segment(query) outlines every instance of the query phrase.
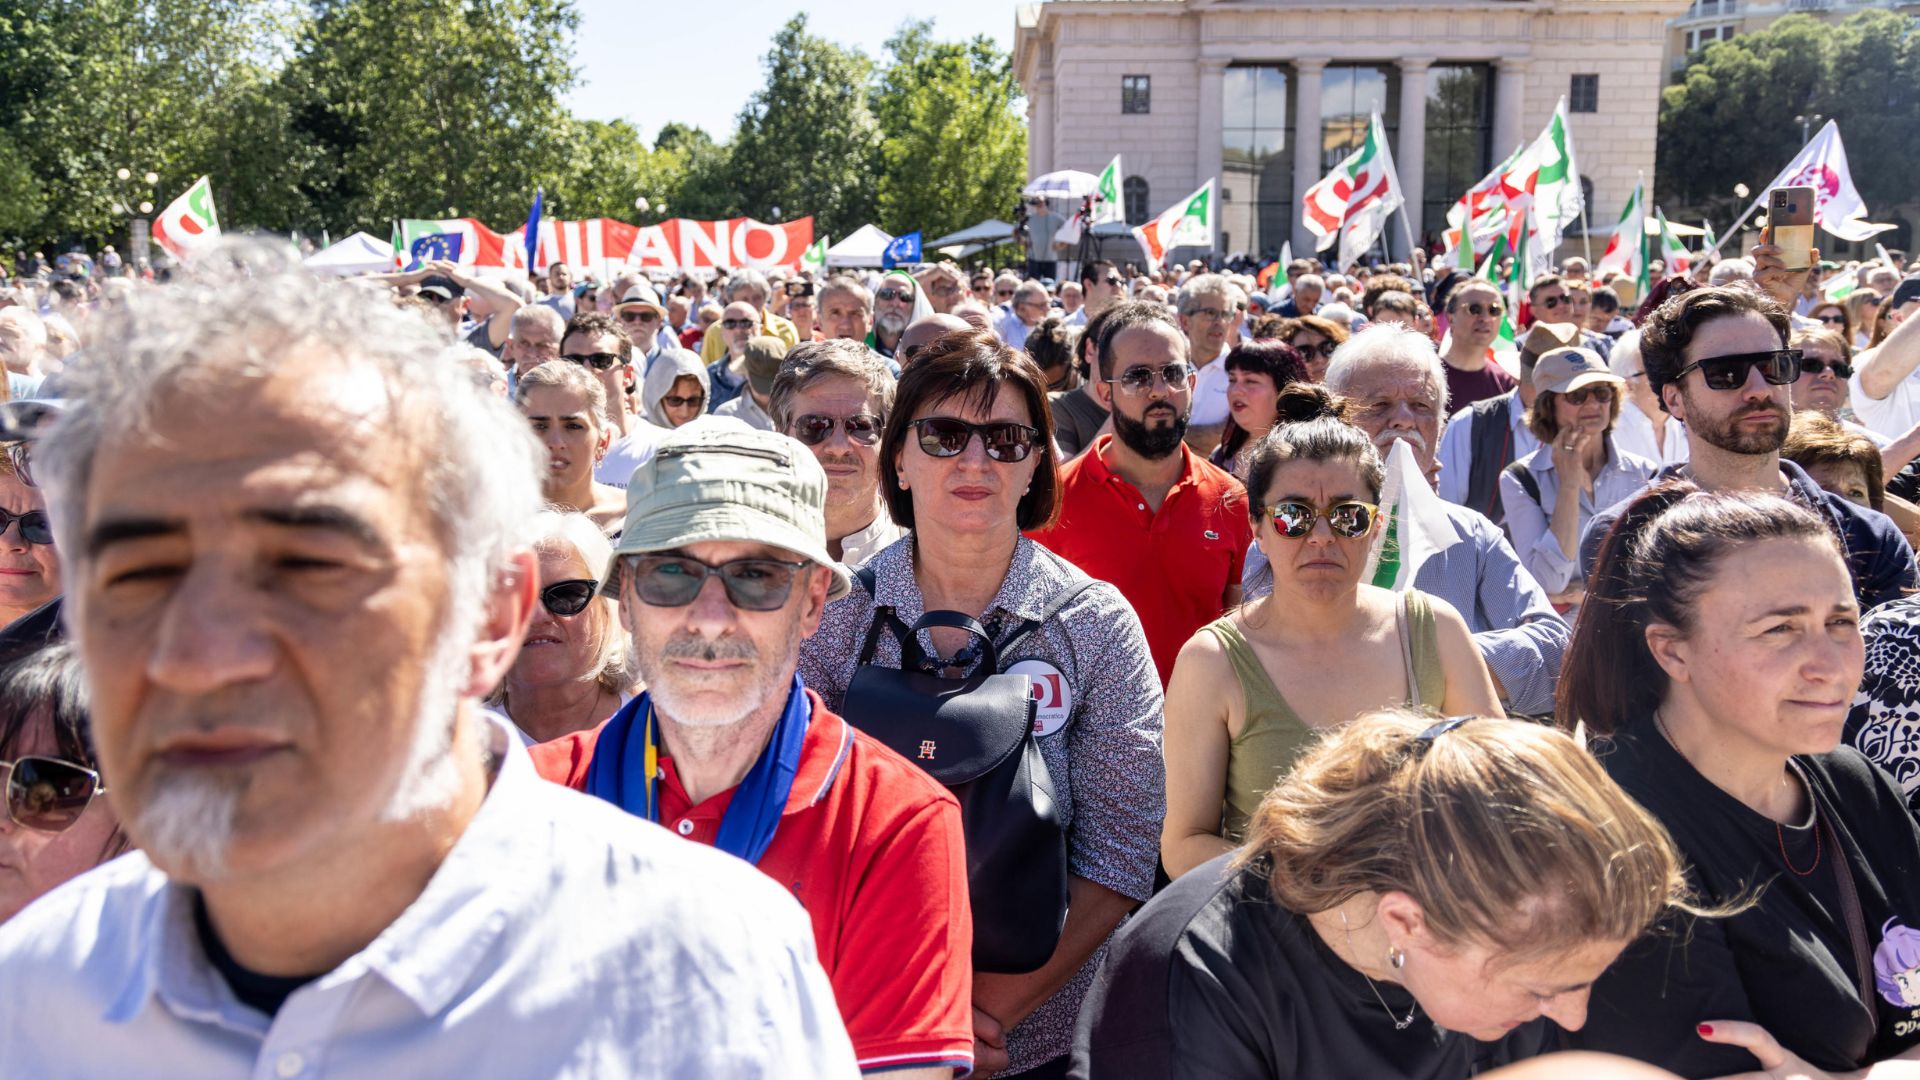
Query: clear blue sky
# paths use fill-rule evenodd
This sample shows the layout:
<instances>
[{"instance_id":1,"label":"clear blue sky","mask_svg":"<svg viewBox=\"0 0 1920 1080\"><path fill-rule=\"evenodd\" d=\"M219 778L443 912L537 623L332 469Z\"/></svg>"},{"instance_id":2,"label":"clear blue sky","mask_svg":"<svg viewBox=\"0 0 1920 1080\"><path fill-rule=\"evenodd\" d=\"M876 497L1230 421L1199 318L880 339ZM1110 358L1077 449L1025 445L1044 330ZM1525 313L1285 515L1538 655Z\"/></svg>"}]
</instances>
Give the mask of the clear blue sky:
<instances>
[{"instance_id":1,"label":"clear blue sky","mask_svg":"<svg viewBox=\"0 0 1920 1080\"><path fill-rule=\"evenodd\" d=\"M1016 7L1014 0L948 0L944 4L917 0L814 0L809 6L796 0L577 0L581 20L574 54L581 81L565 102L578 117L601 120L626 119L650 142L661 125L670 120L700 126L720 140L730 137L737 113L762 82L761 61L775 32L796 12L806 10L811 33L878 58L883 43L907 19L933 19L936 38L961 41L985 33L1011 51Z\"/></svg>"}]
</instances>

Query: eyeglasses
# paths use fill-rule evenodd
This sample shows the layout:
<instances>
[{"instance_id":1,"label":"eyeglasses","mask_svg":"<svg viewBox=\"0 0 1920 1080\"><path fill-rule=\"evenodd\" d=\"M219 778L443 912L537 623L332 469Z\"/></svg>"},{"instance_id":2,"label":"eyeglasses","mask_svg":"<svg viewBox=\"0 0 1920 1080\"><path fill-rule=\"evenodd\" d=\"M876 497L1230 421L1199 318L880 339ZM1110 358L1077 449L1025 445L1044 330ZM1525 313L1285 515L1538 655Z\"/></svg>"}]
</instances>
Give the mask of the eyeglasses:
<instances>
[{"instance_id":1,"label":"eyeglasses","mask_svg":"<svg viewBox=\"0 0 1920 1080\"><path fill-rule=\"evenodd\" d=\"M1691 371L1699 369L1708 388L1716 390L1734 390L1746 385L1752 368L1759 367L1766 382L1775 385L1791 385L1798 377L1802 362L1802 353L1795 348L1707 358L1685 366L1674 373L1672 381L1678 381Z\"/></svg>"},{"instance_id":2,"label":"eyeglasses","mask_svg":"<svg viewBox=\"0 0 1920 1080\"><path fill-rule=\"evenodd\" d=\"M622 362L618 353L598 352L589 354L563 354L561 359L570 362L588 366L597 371L607 371Z\"/></svg>"},{"instance_id":3,"label":"eyeglasses","mask_svg":"<svg viewBox=\"0 0 1920 1080\"><path fill-rule=\"evenodd\" d=\"M545 609L556 617L572 617L585 610L598 591L598 582L590 579L570 579L553 583L540 590L540 602Z\"/></svg>"},{"instance_id":4,"label":"eyeglasses","mask_svg":"<svg viewBox=\"0 0 1920 1080\"><path fill-rule=\"evenodd\" d=\"M1603 405L1611 404L1614 399L1614 388L1607 385L1590 385L1576 390L1566 392L1561 395L1568 403L1577 406L1585 405L1591 400Z\"/></svg>"},{"instance_id":5,"label":"eyeglasses","mask_svg":"<svg viewBox=\"0 0 1920 1080\"><path fill-rule=\"evenodd\" d=\"M44 546L52 546L53 536L47 515L44 511L37 510L16 514L0 508L0 539L12 528L14 522L19 522L21 539L30 544Z\"/></svg>"},{"instance_id":6,"label":"eyeglasses","mask_svg":"<svg viewBox=\"0 0 1920 1080\"><path fill-rule=\"evenodd\" d=\"M701 395L682 396L669 394L662 396L659 400L663 406L674 408L689 408L696 407L702 404L703 399Z\"/></svg>"},{"instance_id":7,"label":"eyeglasses","mask_svg":"<svg viewBox=\"0 0 1920 1080\"><path fill-rule=\"evenodd\" d=\"M98 771L59 758L29 754L11 762L0 762L0 768L7 771L6 810L10 819L22 827L48 833L60 833L78 821L96 795L105 794Z\"/></svg>"},{"instance_id":8,"label":"eyeglasses","mask_svg":"<svg viewBox=\"0 0 1920 1080\"><path fill-rule=\"evenodd\" d=\"M558 343L544 343L521 340L515 343L520 350L543 356L559 356L560 347Z\"/></svg>"},{"instance_id":9,"label":"eyeglasses","mask_svg":"<svg viewBox=\"0 0 1920 1080\"><path fill-rule=\"evenodd\" d=\"M1193 316L1202 317L1215 321L1222 321L1245 311L1244 305L1236 305L1230 310L1225 310L1218 308L1203 307L1193 309L1189 314Z\"/></svg>"},{"instance_id":10,"label":"eyeglasses","mask_svg":"<svg viewBox=\"0 0 1920 1080\"><path fill-rule=\"evenodd\" d=\"M1330 359L1338 347L1336 343L1330 340L1326 340L1313 344L1299 344L1295 343L1293 347L1302 354L1303 358L1316 356L1322 359Z\"/></svg>"},{"instance_id":11,"label":"eyeglasses","mask_svg":"<svg viewBox=\"0 0 1920 1080\"><path fill-rule=\"evenodd\" d=\"M1504 314L1504 306L1498 303L1488 304L1466 303L1459 306L1462 310L1471 317L1494 316L1500 316Z\"/></svg>"},{"instance_id":12,"label":"eyeglasses","mask_svg":"<svg viewBox=\"0 0 1920 1080\"><path fill-rule=\"evenodd\" d=\"M620 310L617 314L621 321L631 323L654 323L660 320L659 314L650 308Z\"/></svg>"},{"instance_id":13,"label":"eyeglasses","mask_svg":"<svg viewBox=\"0 0 1920 1080\"><path fill-rule=\"evenodd\" d=\"M831 440L836 429L843 427L850 442L862 445L874 445L880 439L879 420L864 414L846 417L842 419L824 415L808 414L796 418L791 425L791 436L806 445L815 446Z\"/></svg>"},{"instance_id":14,"label":"eyeglasses","mask_svg":"<svg viewBox=\"0 0 1920 1080\"><path fill-rule=\"evenodd\" d=\"M1817 316L1818 321L1824 324L1833 325L1845 325L1847 318L1845 314L1841 313L1828 313Z\"/></svg>"},{"instance_id":15,"label":"eyeglasses","mask_svg":"<svg viewBox=\"0 0 1920 1080\"><path fill-rule=\"evenodd\" d=\"M913 300L913 293L909 290L905 290L889 288L883 288L874 293L875 301L890 301L907 302Z\"/></svg>"},{"instance_id":16,"label":"eyeglasses","mask_svg":"<svg viewBox=\"0 0 1920 1080\"><path fill-rule=\"evenodd\" d=\"M1362 537L1370 531L1379 513L1377 505L1356 501L1348 501L1337 503L1322 510L1305 501L1290 500L1277 503L1269 511L1276 528L1287 538L1298 538L1308 535L1313 529L1317 520L1324 517L1334 535L1351 539Z\"/></svg>"},{"instance_id":17,"label":"eyeglasses","mask_svg":"<svg viewBox=\"0 0 1920 1080\"><path fill-rule=\"evenodd\" d=\"M955 418L929 417L913 421L911 425L917 432L919 446L924 453L937 458L950 458L962 454L975 434L980 437L987 456L996 462L1013 463L1026 460L1041 433L1035 428L1011 422L993 422L985 424L975 424Z\"/></svg>"},{"instance_id":18,"label":"eyeglasses","mask_svg":"<svg viewBox=\"0 0 1920 1080\"><path fill-rule=\"evenodd\" d=\"M30 443L22 441L7 445L5 451L8 460L14 472L26 486L33 487L38 486L32 475Z\"/></svg>"},{"instance_id":19,"label":"eyeglasses","mask_svg":"<svg viewBox=\"0 0 1920 1080\"><path fill-rule=\"evenodd\" d=\"M1849 379L1853 371L1852 365L1843 361L1828 361L1818 357L1803 356L1800 362L1801 373L1818 375L1829 370L1839 379Z\"/></svg>"},{"instance_id":20,"label":"eyeglasses","mask_svg":"<svg viewBox=\"0 0 1920 1080\"><path fill-rule=\"evenodd\" d=\"M723 319L720 324L724 330L746 330L754 328L756 324L754 320L748 319Z\"/></svg>"},{"instance_id":21,"label":"eyeglasses","mask_svg":"<svg viewBox=\"0 0 1920 1080\"><path fill-rule=\"evenodd\" d=\"M708 577L719 577L732 606L746 611L772 611L781 608L789 597L797 571L814 564L806 560L791 562L761 558L742 558L714 566L689 557L661 555L626 556L623 568L641 601L655 607L683 607L695 602Z\"/></svg>"},{"instance_id":22,"label":"eyeglasses","mask_svg":"<svg viewBox=\"0 0 1920 1080\"><path fill-rule=\"evenodd\" d=\"M1132 394L1139 394L1149 392L1157 379L1164 382L1169 390L1186 388L1195 371L1191 366L1183 362L1174 362L1157 369L1145 366L1138 366L1127 369L1116 378L1106 381Z\"/></svg>"}]
</instances>

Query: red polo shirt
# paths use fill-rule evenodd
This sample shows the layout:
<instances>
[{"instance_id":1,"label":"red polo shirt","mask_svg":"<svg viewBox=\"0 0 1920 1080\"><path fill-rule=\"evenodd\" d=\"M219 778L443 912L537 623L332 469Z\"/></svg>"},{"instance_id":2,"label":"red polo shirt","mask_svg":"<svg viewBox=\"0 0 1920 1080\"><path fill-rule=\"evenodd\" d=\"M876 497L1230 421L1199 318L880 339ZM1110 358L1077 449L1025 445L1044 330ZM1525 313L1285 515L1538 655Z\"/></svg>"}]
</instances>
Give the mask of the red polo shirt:
<instances>
[{"instance_id":1,"label":"red polo shirt","mask_svg":"<svg viewBox=\"0 0 1920 1080\"><path fill-rule=\"evenodd\" d=\"M947 1065L962 1073L972 1068L971 927L963 836L957 800L930 776L828 710L810 689L811 714L798 770L783 817L758 867L787 886L811 917L817 948L863 1071ZM682 836L711 845L733 793L731 788L692 806L670 758L662 756L659 792L662 824ZM581 791L601 727L529 748L539 774Z\"/></svg>"},{"instance_id":2,"label":"red polo shirt","mask_svg":"<svg viewBox=\"0 0 1920 1080\"><path fill-rule=\"evenodd\" d=\"M1223 598L1229 585L1238 585L1252 534L1243 486L1230 474L1181 446L1182 472L1156 513L1134 486L1111 471L1102 457L1113 438L1110 434L1061 469L1062 510L1054 526L1028 535L1094 578L1112 583L1137 611L1164 687L1181 646L1200 628L1223 614Z\"/></svg>"}]
</instances>

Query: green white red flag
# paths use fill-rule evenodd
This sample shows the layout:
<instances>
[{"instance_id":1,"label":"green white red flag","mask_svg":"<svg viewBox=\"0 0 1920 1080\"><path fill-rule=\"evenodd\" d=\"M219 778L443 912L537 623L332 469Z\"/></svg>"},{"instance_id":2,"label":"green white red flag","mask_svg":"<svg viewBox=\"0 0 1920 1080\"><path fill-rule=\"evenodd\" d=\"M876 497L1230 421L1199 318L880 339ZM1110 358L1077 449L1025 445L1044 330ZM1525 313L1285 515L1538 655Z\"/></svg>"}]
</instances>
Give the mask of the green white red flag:
<instances>
[{"instance_id":1,"label":"green white red flag","mask_svg":"<svg viewBox=\"0 0 1920 1080\"><path fill-rule=\"evenodd\" d=\"M1094 225L1111 222L1123 222L1125 218L1122 184L1123 171L1120 156L1116 155L1098 177L1091 203L1092 213L1088 224Z\"/></svg>"},{"instance_id":2,"label":"green white red flag","mask_svg":"<svg viewBox=\"0 0 1920 1080\"><path fill-rule=\"evenodd\" d=\"M221 234L209 178L203 175L154 219L151 229L152 238L177 259L184 259L217 241Z\"/></svg>"},{"instance_id":3,"label":"green white red flag","mask_svg":"<svg viewBox=\"0 0 1920 1080\"><path fill-rule=\"evenodd\" d=\"M1656 205L1655 214L1660 232L1661 259L1665 264L1665 274L1670 277L1680 277L1690 272L1692 256L1688 250L1674 234L1665 217L1663 210Z\"/></svg>"},{"instance_id":4,"label":"green white red flag","mask_svg":"<svg viewBox=\"0 0 1920 1080\"><path fill-rule=\"evenodd\" d=\"M1339 266L1352 266L1374 245L1391 214L1405 204L1381 117L1376 108L1370 120L1367 135L1359 147L1305 194L1305 226L1319 238L1316 250L1325 250L1339 242Z\"/></svg>"},{"instance_id":5,"label":"green white red flag","mask_svg":"<svg viewBox=\"0 0 1920 1080\"><path fill-rule=\"evenodd\" d=\"M1175 204L1155 219L1133 229L1132 234L1140 245L1151 269L1157 270L1165 260L1167 252L1178 246L1204 246L1210 248L1214 245L1217 228L1215 209L1215 179L1210 178L1204 186L1188 197Z\"/></svg>"},{"instance_id":6,"label":"green white red flag","mask_svg":"<svg viewBox=\"0 0 1920 1080\"><path fill-rule=\"evenodd\" d=\"M1506 235L1510 252L1519 249L1518 236L1525 229L1536 233L1531 264L1544 268L1567 232L1584 211L1584 196L1563 96L1546 127L1534 141L1514 153L1460 198L1448 212L1449 227L1444 234L1444 261L1463 270L1472 268L1492 250L1497 239Z\"/></svg>"},{"instance_id":7,"label":"green white red flag","mask_svg":"<svg viewBox=\"0 0 1920 1080\"><path fill-rule=\"evenodd\" d=\"M1623 212L1605 252L1594 269L1598 271L1615 270L1636 281L1639 296L1644 298L1650 289L1649 262L1647 255L1646 204L1644 193L1644 174L1641 174Z\"/></svg>"}]
</instances>

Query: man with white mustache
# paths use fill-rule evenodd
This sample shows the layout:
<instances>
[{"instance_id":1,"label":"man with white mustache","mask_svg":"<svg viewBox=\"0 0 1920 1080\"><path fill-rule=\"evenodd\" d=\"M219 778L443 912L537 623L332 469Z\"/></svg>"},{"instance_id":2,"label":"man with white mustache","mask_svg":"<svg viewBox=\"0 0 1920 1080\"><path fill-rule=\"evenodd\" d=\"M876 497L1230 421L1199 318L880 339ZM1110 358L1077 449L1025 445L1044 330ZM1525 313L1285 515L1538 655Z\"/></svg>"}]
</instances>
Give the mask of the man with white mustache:
<instances>
[{"instance_id":1,"label":"man with white mustache","mask_svg":"<svg viewBox=\"0 0 1920 1080\"><path fill-rule=\"evenodd\" d=\"M202 263L198 281L140 294L113 313L100 348L62 375L68 410L36 449L35 474L46 487L71 580L66 618L89 674L94 735L110 802L138 850L72 882L0 927L0 1039L7 1075L148 1077L647 1076L851 1075L854 1061L801 911L785 890L747 868L540 779L508 724L479 705L516 656L538 588L537 559L522 538L540 503L540 448L512 408L444 359L432 328L369 292L314 282L280 250L239 243Z\"/></svg>"},{"instance_id":2,"label":"man with white mustache","mask_svg":"<svg viewBox=\"0 0 1920 1080\"><path fill-rule=\"evenodd\" d=\"M1447 600L1466 620L1508 711L1522 716L1551 714L1557 677L1571 633L1542 588L1522 564L1503 532L1481 513L1437 499L1459 541L1427 559L1414 576L1413 587ZM1396 440L1405 440L1430 484L1437 478L1435 455L1447 403L1447 376L1431 339L1399 326L1374 326L1342 343L1329 363L1324 385L1349 400L1353 422L1371 435L1384 462ZM1271 591L1271 571L1255 547L1249 556L1246 595L1251 598Z\"/></svg>"}]
</instances>

